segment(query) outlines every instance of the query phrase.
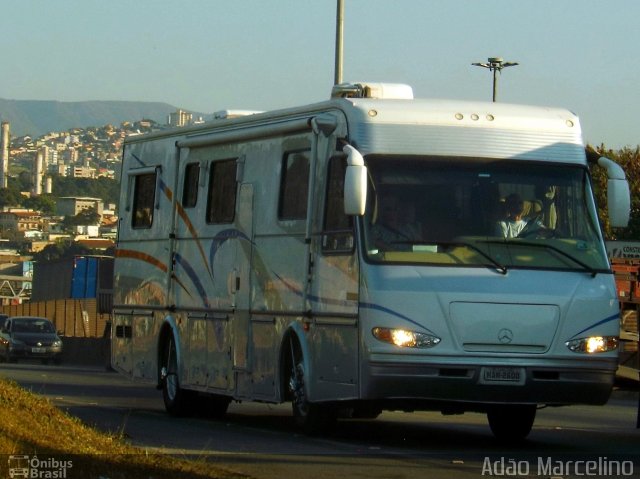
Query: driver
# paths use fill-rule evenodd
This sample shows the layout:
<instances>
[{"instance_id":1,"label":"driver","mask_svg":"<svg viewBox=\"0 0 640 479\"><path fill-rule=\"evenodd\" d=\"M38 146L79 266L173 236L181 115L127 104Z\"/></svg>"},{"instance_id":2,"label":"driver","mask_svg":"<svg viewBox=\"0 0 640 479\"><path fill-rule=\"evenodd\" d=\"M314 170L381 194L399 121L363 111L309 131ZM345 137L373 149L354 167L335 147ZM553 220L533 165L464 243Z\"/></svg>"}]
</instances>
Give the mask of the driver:
<instances>
[{"instance_id":1,"label":"driver","mask_svg":"<svg viewBox=\"0 0 640 479\"><path fill-rule=\"evenodd\" d=\"M412 204L401 205L400 200L394 196L388 195L380 199L380 216L377 222L373 225L372 230L373 243L378 248L383 251L393 250L397 251L406 250L411 250L411 242L418 240L421 238L419 226L415 223L414 218L415 212Z\"/></svg>"},{"instance_id":2,"label":"driver","mask_svg":"<svg viewBox=\"0 0 640 479\"><path fill-rule=\"evenodd\" d=\"M518 194L514 193L506 197L504 205L505 211L505 218L497 222L496 233L497 235L501 235L505 238L513 238L518 236L522 230L526 227L527 223L522 217L524 210L524 203L521 197Z\"/></svg>"}]
</instances>

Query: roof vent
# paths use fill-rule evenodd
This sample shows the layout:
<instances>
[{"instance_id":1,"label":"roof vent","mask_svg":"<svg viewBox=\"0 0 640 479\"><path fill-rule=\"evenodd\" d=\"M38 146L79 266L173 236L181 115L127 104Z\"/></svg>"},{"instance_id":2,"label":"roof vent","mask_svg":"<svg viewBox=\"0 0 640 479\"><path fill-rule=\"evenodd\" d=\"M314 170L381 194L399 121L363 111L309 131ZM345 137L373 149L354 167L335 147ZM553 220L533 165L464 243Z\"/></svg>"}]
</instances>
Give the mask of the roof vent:
<instances>
[{"instance_id":1,"label":"roof vent","mask_svg":"<svg viewBox=\"0 0 640 479\"><path fill-rule=\"evenodd\" d=\"M331 96L333 98L361 98L384 99L414 99L412 87L406 84L384 83L363 83L343 83L333 86Z\"/></svg>"}]
</instances>

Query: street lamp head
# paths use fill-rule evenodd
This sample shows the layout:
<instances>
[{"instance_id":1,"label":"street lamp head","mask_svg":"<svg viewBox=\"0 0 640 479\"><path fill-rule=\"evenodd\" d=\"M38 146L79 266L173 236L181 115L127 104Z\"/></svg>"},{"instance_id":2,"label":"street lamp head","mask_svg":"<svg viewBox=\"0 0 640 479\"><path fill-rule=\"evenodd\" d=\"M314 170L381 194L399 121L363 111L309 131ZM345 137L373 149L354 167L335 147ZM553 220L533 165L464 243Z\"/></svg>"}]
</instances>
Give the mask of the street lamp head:
<instances>
[{"instance_id":1,"label":"street lamp head","mask_svg":"<svg viewBox=\"0 0 640 479\"><path fill-rule=\"evenodd\" d=\"M497 90L497 73L501 73L501 70L506 67L515 66L519 64L516 62L505 62L503 58L499 57L489 57L487 63L472 63L473 66L478 66L489 69L493 74L493 101L496 102Z\"/></svg>"}]
</instances>

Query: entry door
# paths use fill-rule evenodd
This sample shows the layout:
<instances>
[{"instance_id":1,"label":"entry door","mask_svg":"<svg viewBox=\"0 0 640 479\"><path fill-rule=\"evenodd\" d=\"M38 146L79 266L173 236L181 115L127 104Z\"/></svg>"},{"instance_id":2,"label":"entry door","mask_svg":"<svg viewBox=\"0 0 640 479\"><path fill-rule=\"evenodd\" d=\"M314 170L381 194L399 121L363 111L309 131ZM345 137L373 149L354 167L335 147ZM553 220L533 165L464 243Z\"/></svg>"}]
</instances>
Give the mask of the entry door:
<instances>
[{"instance_id":1,"label":"entry door","mask_svg":"<svg viewBox=\"0 0 640 479\"><path fill-rule=\"evenodd\" d=\"M322 378L323 383L334 383L326 391L329 396L337 392L345 397L355 397L358 380L358 301L359 297L358 266L353 228L353 220L344 214L343 198L345 169L346 163L344 157L336 154L325 161L318 161L317 177L321 179L317 185L316 198L323 199L316 205L317 217L316 223L321 233L313 236L312 252L313 256L310 299L316 327L312 329L311 336L316 353L314 357L314 369L317 376ZM336 389L338 384L344 385L341 389ZM317 395L318 399L324 391L319 391Z\"/></svg>"}]
</instances>

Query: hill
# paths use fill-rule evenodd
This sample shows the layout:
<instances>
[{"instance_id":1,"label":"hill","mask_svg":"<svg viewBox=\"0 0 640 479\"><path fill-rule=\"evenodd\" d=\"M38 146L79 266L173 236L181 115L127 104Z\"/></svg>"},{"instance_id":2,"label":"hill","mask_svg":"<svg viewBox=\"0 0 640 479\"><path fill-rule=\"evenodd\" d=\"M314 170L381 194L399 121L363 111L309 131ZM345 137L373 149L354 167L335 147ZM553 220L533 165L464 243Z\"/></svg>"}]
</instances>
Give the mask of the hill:
<instances>
[{"instance_id":1,"label":"hill","mask_svg":"<svg viewBox=\"0 0 640 479\"><path fill-rule=\"evenodd\" d=\"M174 106L165 103L157 102L96 101L70 102L30 100L9 100L0 98L0 121L10 121L11 136L20 136L29 135L33 137L37 137L52 131L62 131L73 128L99 127L108 124L118 125L124 121L135 121L143 119L150 119L162 124L166 123L168 114L177 110Z\"/></svg>"}]
</instances>

